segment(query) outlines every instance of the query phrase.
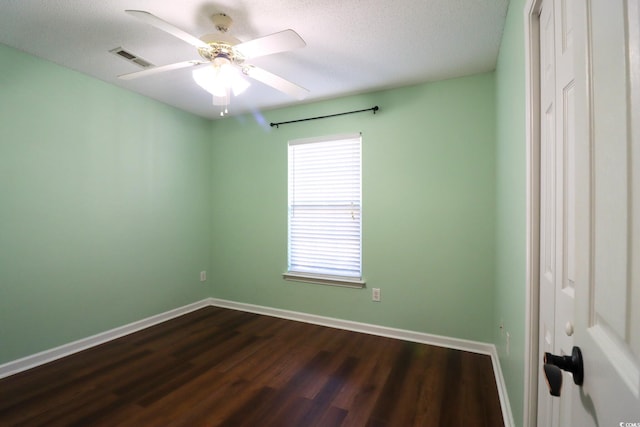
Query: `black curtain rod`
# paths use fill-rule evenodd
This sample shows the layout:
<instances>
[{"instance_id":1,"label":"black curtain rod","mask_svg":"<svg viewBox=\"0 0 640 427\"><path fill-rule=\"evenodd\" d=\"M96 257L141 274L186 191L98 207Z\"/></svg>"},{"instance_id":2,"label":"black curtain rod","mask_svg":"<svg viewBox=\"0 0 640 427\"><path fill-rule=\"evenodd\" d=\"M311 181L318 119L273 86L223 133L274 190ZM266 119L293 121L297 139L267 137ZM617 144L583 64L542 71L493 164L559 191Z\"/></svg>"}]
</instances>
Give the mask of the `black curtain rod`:
<instances>
[{"instance_id":1,"label":"black curtain rod","mask_svg":"<svg viewBox=\"0 0 640 427\"><path fill-rule=\"evenodd\" d=\"M366 109L359 110L328 115L308 118L294 120L282 122L275 123L271 122L269 126L279 128L279 125L287 124L306 121L334 117L344 115L357 113L369 111L373 111L374 115L379 109L378 105L373 107Z\"/></svg>"}]
</instances>

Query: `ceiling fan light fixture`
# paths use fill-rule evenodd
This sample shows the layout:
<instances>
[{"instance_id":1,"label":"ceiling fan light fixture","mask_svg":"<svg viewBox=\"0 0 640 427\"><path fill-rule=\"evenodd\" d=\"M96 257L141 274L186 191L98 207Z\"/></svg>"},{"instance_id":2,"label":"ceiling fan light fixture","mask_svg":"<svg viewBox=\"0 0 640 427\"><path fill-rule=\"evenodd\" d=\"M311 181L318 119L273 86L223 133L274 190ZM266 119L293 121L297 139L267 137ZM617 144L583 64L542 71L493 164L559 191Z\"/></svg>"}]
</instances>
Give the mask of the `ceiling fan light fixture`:
<instances>
[{"instance_id":1,"label":"ceiling fan light fixture","mask_svg":"<svg viewBox=\"0 0 640 427\"><path fill-rule=\"evenodd\" d=\"M232 93L233 91L235 97L241 94L246 91L250 85L250 83L245 79L237 73L235 73L235 75L231 83Z\"/></svg>"},{"instance_id":2,"label":"ceiling fan light fixture","mask_svg":"<svg viewBox=\"0 0 640 427\"><path fill-rule=\"evenodd\" d=\"M235 97L242 94L251 84L244 78L239 70L233 66L228 58L220 57L213 60L212 65L193 70L192 75L196 83L205 90L213 95L213 104L224 106L224 113L227 113L227 107L230 101L230 97L231 91Z\"/></svg>"},{"instance_id":3,"label":"ceiling fan light fixture","mask_svg":"<svg viewBox=\"0 0 640 427\"><path fill-rule=\"evenodd\" d=\"M204 67L193 70L192 75L196 83L205 90L215 96L225 96L231 90L236 97L243 92L251 85L241 74L237 68L228 63L224 63L220 65L214 62L213 66Z\"/></svg>"}]
</instances>

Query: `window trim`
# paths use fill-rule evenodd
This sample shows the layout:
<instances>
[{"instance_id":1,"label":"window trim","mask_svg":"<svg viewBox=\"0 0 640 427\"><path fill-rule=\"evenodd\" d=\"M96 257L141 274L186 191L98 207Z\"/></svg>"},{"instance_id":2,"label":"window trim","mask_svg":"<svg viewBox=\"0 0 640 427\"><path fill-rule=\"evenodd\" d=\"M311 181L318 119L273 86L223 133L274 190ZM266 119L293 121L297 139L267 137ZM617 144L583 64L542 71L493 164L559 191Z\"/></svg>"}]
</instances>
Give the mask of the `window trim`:
<instances>
[{"instance_id":1,"label":"window trim","mask_svg":"<svg viewBox=\"0 0 640 427\"><path fill-rule=\"evenodd\" d=\"M350 279L345 276L318 275L307 273L293 272L289 272L283 273L283 278L286 280L306 283L326 285L343 287L354 288L364 288L366 284L365 280L356 278Z\"/></svg>"}]
</instances>

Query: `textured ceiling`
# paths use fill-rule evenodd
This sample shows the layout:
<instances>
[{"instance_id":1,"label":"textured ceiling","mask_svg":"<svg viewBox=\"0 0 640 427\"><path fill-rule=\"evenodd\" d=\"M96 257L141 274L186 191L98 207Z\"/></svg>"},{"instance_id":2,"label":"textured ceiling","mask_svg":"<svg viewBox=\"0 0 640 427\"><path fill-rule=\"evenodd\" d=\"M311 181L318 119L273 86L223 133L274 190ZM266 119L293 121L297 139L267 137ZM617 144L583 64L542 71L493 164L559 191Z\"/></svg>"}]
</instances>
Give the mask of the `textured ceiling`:
<instances>
[{"instance_id":1,"label":"textured ceiling","mask_svg":"<svg viewBox=\"0 0 640 427\"><path fill-rule=\"evenodd\" d=\"M252 63L308 89L310 93L304 102L468 75L494 70L509 0L221 0L214 2L195 0L168 1L148 0L0 0L0 42L116 85L204 117L217 118L220 109L213 106L210 95L194 84L190 69L177 70L128 81L117 79L117 75L142 70L108 51L121 46L157 66L199 58L194 47L124 13L125 9L145 10L196 36L214 32L209 16L223 11L234 19L230 34L244 41L292 28L308 43L303 49L253 59ZM230 114L290 105L299 102L259 82L253 82L247 92L231 100Z\"/></svg>"}]
</instances>

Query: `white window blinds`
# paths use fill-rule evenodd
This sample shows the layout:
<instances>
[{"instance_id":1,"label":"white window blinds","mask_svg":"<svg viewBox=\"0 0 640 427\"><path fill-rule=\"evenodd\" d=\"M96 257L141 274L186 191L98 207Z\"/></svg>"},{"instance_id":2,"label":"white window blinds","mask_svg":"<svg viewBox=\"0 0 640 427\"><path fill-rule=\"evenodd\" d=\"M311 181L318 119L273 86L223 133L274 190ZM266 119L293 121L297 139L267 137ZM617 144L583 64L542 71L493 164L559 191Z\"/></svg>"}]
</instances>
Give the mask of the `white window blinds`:
<instances>
[{"instance_id":1,"label":"white window blinds","mask_svg":"<svg viewBox=\"0 0 640 427\"><path fill-rule=\"evenodd\" d=\"M361 140L360 133L330 137L290 141L288 151L289 160L288 181L289 248L288 261L288 269L290 273L305 273L315 275L351 278L359 280L361 276Z\"/></svg>"}]
</instances>

